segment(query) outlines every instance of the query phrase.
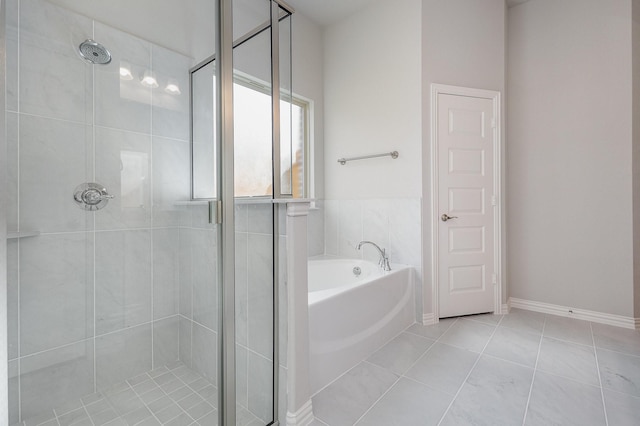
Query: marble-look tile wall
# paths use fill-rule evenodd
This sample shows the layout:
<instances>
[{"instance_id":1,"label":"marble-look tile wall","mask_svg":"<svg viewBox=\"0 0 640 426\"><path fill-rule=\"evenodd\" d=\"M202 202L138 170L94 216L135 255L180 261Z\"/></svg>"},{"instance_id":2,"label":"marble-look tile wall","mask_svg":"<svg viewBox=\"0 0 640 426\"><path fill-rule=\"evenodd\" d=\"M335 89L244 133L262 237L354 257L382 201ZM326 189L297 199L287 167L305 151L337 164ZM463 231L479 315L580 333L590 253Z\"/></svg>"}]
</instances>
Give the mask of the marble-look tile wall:
<instances>
[{"instance_id":1,"label":"marble-look tile wall","mask_svg":"<svg viewBox=\"0 0 640 426\"><path fill-rule=\"evenodd\" d=\"M247 203L239 200L235 206L236 278L236 333L237 403L262 420L268 423L272 418L272 410L273 330L273 209L272 203ZM280 234L280 274L286 274L285 237ZM285 232L281 226L281 233Z\"/></svg>"},{"instance_id":2,"label":"marble-look tile wall","mask_svg":"<svg viewBox=\"0 0 640 426\"><path fill-rule=\"evenodd\" d=\"M279 309L278 316L279 342L278 393L275 397L278 398L279 419L281 424L286 423L287 403L287 376L288 366L287 357L288 335L288 287L287 256L286 211L287 209L285 205L280 205L278 213L280 237L278 249L279 249L278 267L279 269L278 294L278 305Z\"/></svg>"},{"instance_id":3,"label":"marble-look tile wall","mask_svg":"<svg viewBox=\"0 0 640 426\"><path fill-rule=\"evenodd\" d=\"M418 321L422 322L422 304L423 270L422 259L421 214L422 204L421 199L368 199L366 200L326 200L317 204L324 212L324 235L319 234L318 229L322 224L317 218L310 216L310 225L309 238L315 240L309 243L309 248L314 247L316 251L310 251L310 255L324 254L350 258L363 258L376 263L380 257L376 249L369 245L363 246L361 251L355 248L361 240L369 240L386 249L391 262L411 265L415 270L415 283L416 317ZM316 241L324 239L324 253L317 253L317 249L321 244Z\"/></svg>"},{"instance_id":4,"label":"marble-look tile wall","mask_svg":"<svg viewBox=\"0 0 640 426\"><path fill-rule=\"evenodd\" d=\"M325 252L325 204L324 200L316 200L312 205L307 218L308 222L308 256L316 256L323 255Z\"/></svg>"},{"instance_id":5,"label":"marble-look tile wall","mask_svg":"<svg viewBox=\"0 0 640 426\"><path fill-rule=\"evenodd\" d=\"M179 340L190 338L194 345L189 360L200 371L215 376L215 364L199 350L215 346L216 314L205 305L218 293L205 279L216 275L205 267L216 263L213 231L199 232L193 224L206 217L206 209L180 207L176 201L189 198L189 135L188 72L193 60L41 0L9 0L7 4L7 131L9 163L9 232L40 231L40 236L9 240L9 292L10 424L172 361L181 355ZM72 197L75 186L85 182L100 182L116 197L101 211L87 212L77 207ZM103 66L84 63L75 50L88 37L104 44L114 55L111 64ZM186 327L182 320L181 273L187 277L195 301L188 316L204 326ZM140 85L139 74L152 69L161 85L157 89ZM178 96L163 91L169 78L177 80L183 92ZM129 65L134 77L131 81L120 79L119 65ZM200 247L185 256L179 249Z\"/></svg>"},{"instance_id":6,"label":"marble-look tile wall","mask_svg":"<svg viewBox=\"0 0 640 426\"><path fill-rule=\"evenodd\" d=\"M208 224L208 204L204 203L193 203L185 208L185 215L179 229L178 247L179 255L178 274L179 278L177 302L179 314L179 337L178 341L179 359L192 369L206 378L212 383L217 383L218 305L218 259L219 251L216 225Z\"/></svg>"}]
</instances>

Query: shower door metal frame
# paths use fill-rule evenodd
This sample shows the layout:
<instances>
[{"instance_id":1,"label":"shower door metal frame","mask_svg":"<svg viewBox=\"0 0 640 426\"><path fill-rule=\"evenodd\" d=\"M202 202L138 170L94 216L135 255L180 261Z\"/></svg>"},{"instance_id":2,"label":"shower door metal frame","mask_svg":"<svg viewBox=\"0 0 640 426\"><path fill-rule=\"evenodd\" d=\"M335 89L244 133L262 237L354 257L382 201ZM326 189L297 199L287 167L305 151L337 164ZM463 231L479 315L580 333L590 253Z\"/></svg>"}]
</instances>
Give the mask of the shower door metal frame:
<instances>
[{"instance_id":1,"label":"shower door metal frame","mask_svg":"<svg viewBox=\"0 0 640 426\"><path fill-rule=\"evenodd\" d=\"M270 15L271 27L271 87L272 109L272 198L280 197L281 188L280 175L280 87L279 64L280 59L279 52L279 20L280 6L275 1L271 1ZM273 317L273 347L272 397L273 425L279 425L278 413L279 377L279 259L279 206L273 202L272 207L272 245L273 275L272 279L273 289L272 293Z\"/></svg>"},{"instance_id":2,"label":"shower door metal frame","mask_svg":"<svg viewBox=\"0 0 640 426\"><path fill-rule=\"evenodd\" d=\"M8 424L9 420L8 381L8 354L7 295L7 231L6 227L7 219L7 186L8 182L7 169L7 147L5 115L6 111L5 104L5 79L1 77L0 82L0 341L6 342L0 346L0 424ZM5 64L6 60L6 1L0 0L0 68L4 74L6 70Z\"/></svg>"},{"instance_id":3,"label":"shower door metal frame","mask_svg":"<svg viewBox=\"0 0 640 426\"><path fill-rule=\"evenodd\" d=\"M235 353L235 231L234 208L234 139L233 116L233 0L217 0L217 30L216 51L219 55L216 84L217 88L216 101L218 114L216 115L218 136L217 155L218 161L217 174L218 195L222 202L222 218L217 218L221 225L221 233L218 233L218 243L222 250L220 254L221 271L218 269L219 284L219 316L220 332L218 337L219 405L220 409L219 418L220 425L236 426L236 376Z\"/></svg>"},{"instance_id":4,"label":"shower door metal frame","mask_svg":"<svg viewBox=\"0 0 640 426\"><path fill-rule=\"evenodd\" d=\"M279 22L293 15L294 9L281 0L270 0L270 19L237 40L233 41L233 0L217 0L218 34L215 54L190 69L190 93L193 93L193 73L218 59L216 71L216 108L219 113L215 116L217 127L216 139L220 142L215 146L217 162L216 174L218 199L212 201L221 201L221 217L216 218L221 230L218 234L218 247L222 247L218 279L221 284L219 288L219 314L218 359L219 383L219 423L224 426L236 426L235 305L235 226L234 161L233 94L234 75L233 70L233 49L241 45L266 30L271 29L271 73L272 119L272 199L292 198L281 193L280 158L280 58ZM279 265L279 204L272 202L273 246L273 367L272 373L273 421L268 425L279 426L280 422L278 417L279 373ZM191 169L193 177L193 153L191 153ZM191 120L193 120L193 101L191 100ZM193 198L193 180L190 190ZM281 9L287 13L281 16Z\"/></svg>"}]
</instances>

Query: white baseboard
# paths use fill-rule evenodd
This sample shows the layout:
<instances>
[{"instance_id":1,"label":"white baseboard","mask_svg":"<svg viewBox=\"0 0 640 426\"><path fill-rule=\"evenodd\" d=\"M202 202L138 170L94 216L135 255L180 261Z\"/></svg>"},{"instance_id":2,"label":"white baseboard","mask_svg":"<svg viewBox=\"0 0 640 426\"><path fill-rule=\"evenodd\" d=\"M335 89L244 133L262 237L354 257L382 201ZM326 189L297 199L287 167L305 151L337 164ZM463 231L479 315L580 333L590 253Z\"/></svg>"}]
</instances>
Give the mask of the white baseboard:
<instances>
[{"instance_id":1,"label":"white baseboard","mask_svg":"<svg viewBox=\"0 0 640 426\"><path fill-rule=\"evenodd\" d=\"M640 318L627 317L618 315L580 309L545 303L514 298L509 298L509 305L510 307L560 316L573 318L630 329L640 329Z\"/></svg>"},{"instance_id":2,"label":"white baseboard","mask_svg":"<svg viewBox=\"0 0 640 426\"><path fill-rule=\"evenodd\" d=\"M502 304L501 311L502 314L508 314L510 310L510 304L508 303L504 303L506 304Z\"/></svg>"},{"instance_id":3,"label":"white baseboard","mask_svg":"<svg viewBox=\"0 0 640 426\"><path fill-rule=\"evenodd\" d=\"M309 426L313 422L314 418L312 407L312 402L313 401L309 400L297 411L295 413L287 412L286 419L286 426Z\"/></svg>"},{"instance_id":4,"label":"white baseboard","mask_svg":"<svg viewBox=\"0 0 640 426\"><path fill-rule=\"evenodd\" d=\"M423 314L423 318L422 321L423 325L427 326L431 325L435 325L437 323L437 319L435 318L435 314L431 313L426 313L428 314Z\"/></svg>"}]
</instances>

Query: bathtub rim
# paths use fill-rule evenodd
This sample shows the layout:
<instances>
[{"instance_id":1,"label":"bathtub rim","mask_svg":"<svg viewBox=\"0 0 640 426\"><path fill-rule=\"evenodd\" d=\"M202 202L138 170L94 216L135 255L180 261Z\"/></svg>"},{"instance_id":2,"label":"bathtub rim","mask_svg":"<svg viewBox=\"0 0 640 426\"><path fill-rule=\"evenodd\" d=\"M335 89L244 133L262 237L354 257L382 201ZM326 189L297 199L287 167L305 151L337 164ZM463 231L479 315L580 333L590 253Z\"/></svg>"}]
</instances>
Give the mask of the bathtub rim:
<instances>
[{"instance_id":1,"label":"bathtub rim","mask_svg":"<svg viewBox=\"0 0 640 426\"><path fill-rule=\"evenodd\" d=\"M346 258L333 256L331 257L323 257L309 258L308 262L329 260L349 260L366 262L372 264L379 274L370 277L365 281L358 282L347 285L320 291L308 292L308 304L310 309L315 305L332 299L344 293L349 292L366 285L381 278L398 274L408 269L409 279L413 283L413 276L412 272L413 268L411 265L396 263L391 263L391 271L384 271L379 265L365 259L351 258Z\"/></svg>"}]
</instances>

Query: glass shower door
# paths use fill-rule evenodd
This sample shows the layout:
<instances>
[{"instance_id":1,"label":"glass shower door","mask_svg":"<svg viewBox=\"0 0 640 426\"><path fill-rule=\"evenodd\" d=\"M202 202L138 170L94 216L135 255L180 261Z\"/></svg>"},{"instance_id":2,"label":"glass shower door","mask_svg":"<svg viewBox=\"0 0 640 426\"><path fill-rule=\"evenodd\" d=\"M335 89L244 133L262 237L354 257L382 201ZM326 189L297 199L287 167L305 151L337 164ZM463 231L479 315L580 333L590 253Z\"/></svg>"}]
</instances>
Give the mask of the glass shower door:
<instances>
[{"instance_id":1,"label":"glass shower door","mask_svg":"<svg viewBox=\"0 0 640 426\"><path fill-rule=\"evenodd\" d=\"M65 406L73 399L95 393L95 289L94 284L95 214L79 207L74 200L74 189L80 185L94 180L93 99L93 71L66 43L68 36L75 36L79 44L93 32L91 20L64 10L48 3L12 0L6 4L7 66L7 127L9 191L8 290L9 406L10 424L26 419L45 420L54 415L52 408ZM79 407L69 407L69 412Z\"/></svg>"},{"instance_id":2,"label":"glass shower door","mask_svg":"<svg viewBox=\"0 0 640 426\"><path fill-rule=\"evenodd\" d=\"M257 424L267 425L273 421L273 362L274 358L273 331L273 285L274 281L272 179L272 137L270 19L270 2L237 1L234 5L234 40L245 40L234 47L234 125L236 280L235 284L236 308L236 341L237 425L244 425L253 421Z\"/></svg>"},{"instance_id":3,"label":"glass shower door","mask_svg":"<svg viewBox=\"0 0 640 426\"><path fill-rule=\"evenodd\" d=\"M189 69L215 51L215 1L199 2L197 11L191 3L174 0L147 2L79 2L71 0L9 0L6 7L7 71L7 105L9 200L8 282L9 424L83 425L122 424L218 424L219 261L221 253L218 225L210 223L208 203L191 202Z\"/></svg>"}]
</instances>

